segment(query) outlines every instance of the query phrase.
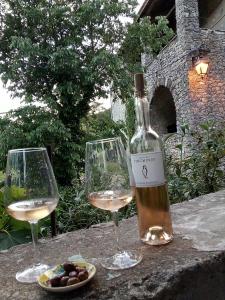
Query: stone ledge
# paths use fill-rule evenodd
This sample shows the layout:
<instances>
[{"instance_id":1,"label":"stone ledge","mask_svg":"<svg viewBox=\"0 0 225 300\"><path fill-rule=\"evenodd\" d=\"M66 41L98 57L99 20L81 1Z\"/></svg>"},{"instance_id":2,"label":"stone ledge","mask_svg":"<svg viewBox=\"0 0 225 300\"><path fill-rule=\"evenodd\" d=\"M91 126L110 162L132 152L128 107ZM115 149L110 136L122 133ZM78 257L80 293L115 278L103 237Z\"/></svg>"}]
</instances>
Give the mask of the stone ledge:
<instances>
[{"instance_id":1,"label":"stone ledge","mask_svg":"<svg viewBox=\"0 0 225 300\"><path fill-rule=\"evenodd\" d=\"M138 242L136 218L125 220L120 224L121 234L125 238L120 242L124 248L139 249L143 252L144 258L141 264L131 269L120 272L109 272L101 267L95 258L109 254L113 246L112 226L97 226L97 227L65 234L41 244L41 248L43 261L52 264L60 263L80 251L82 255L94 261L97 267L97 273L94 279L86 286L76 291L62 295L51 294L44 291L35 284L27 285L18 283L14 277L17 270L22 269L30 264L32 260L32 248L30 244L18 246L10 249L7 253L0 253L0 263L1 267L0 278L0 300L8 299L12 300L29 299L35 300L40 299L46 300L61 299L129 299L186 300L215 299L220 300L225 299L225 251L200 251L193 248L193 243L189 234L188 239L182 239L187 235L187 231L182 233L181 223L182 213L185 223L188 219L188 215L192 221L195 215L203 215L210 203L211 207L221 207L221 199L225 199L225 190L216 193L200 197L193 200L172 206L175 234L174 241L166 246L156 247L150 247ZM218 233L221 233L221 242L225 237L225 229L217 224L215 245L218 241ZM109 273L118 276L109 280Z\"/></svg>"}]
</instances>

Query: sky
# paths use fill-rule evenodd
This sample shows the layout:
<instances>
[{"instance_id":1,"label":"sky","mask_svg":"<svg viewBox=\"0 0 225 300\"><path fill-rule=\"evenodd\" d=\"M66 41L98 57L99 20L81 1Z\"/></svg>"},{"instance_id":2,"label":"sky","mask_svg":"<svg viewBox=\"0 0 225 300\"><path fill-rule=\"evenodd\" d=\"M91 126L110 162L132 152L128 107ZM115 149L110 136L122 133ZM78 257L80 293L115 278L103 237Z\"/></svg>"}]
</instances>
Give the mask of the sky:
<instances>
[{"instance_id":1,"label":"sky","mask_svg":"<svg viewBox=\"0 0 225 300\"><path fill-rule=\"evenodd\" d=\"M9 110L18 108L21 104L19 99L15 99L11 98L9 92L4 88L2 83L0 79L0 113L3 113L9 111ZM109 99L105 99L101 102L103 102L102 106L106 109L110 108L110 99L108 98ZM142 4L143 4L144 0L138 0L138 3L137 12Z\"/></svg>"},{"instance_id":2,"label":"sky","mask_svg":"<svg viewBox=\"0 0 225 300\"><path fill-rule=\"evenodd\" d=\"M18 99L14 99L10 98L10 94L7 91L3 86L2 82L0 80L0 113L3 113L9 111L10 109L14 109L20 106L20 100Z\"/></svg>"}]
</instances>

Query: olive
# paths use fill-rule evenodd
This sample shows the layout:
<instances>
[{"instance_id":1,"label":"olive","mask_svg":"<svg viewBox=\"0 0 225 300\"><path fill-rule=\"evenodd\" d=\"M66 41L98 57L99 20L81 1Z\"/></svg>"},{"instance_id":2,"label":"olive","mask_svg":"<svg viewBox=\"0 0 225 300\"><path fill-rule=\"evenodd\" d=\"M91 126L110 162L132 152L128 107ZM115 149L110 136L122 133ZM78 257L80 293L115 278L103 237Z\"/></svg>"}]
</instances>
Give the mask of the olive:
<instances>
[{"instance_id":1,"label":"olive","mask_svg":"<svg viewBox=\"0 0 225 300\"><path fill-rule=\"evenodd\" d=\"M75 267L74 264L70 263L71 262L67 262L63 264L63 267L66 272L68 272L75 271Z\"/></svg>"},{"instance_id":2,"label":"olive","mask_svg":"<svg viewBox=\"0 0 225 300\"><path fill-rule=\"evenodd\" d=\"M58 287L60 284L61 276L57 276L55 277L51 279L50 278L50 283L52 287Z\"/></svg>"},{"instance_id":3,"label":"olive","mask_svg":"<svg viewBox=\"0 0 225 300\"><path fill-rule=\"evenodd\" d=\"M77 272L76 271L72 271L69 273L69 277L76 277L77 276Z\"/></svg>"},{"instance_id":4,"label":"olive","mask_svg":"<svg viewBox=\"0 0 225 300\"><path fill-rule=\"evenodd\" d=\"M87 268L83 267L76 266L76 270L78 273L86 270L86 269Z\"/></svg>"},{"instance_id":5,"label":"olive","mask_svg":"<svg viewBox=\"0 0 225 300\"><path fill-rule=\"evenodd\" d=\"M67 286L75 284L80 282L79 278L75 277L71 277L73 278L69 278L67 282Z\"/></svg>"},{"instance_id":6,"label":"olive","mask_svg":"<svg viewBox=\"0 0 225 300\"><path fill-rule=\"evenodd\" d=\"M66 286L69 279L69 277L67 276L63 276L60 281L60 286Z\"/></svg>"},{"instance_id":7,"label":"olive","mask_svg":"<svg viewBox=\"0 0 225 300\"><path fill-rule=\"evenodd\" d=\"M79 272L78 277L80 280L81 281L83 281L87 279L88 278L88 274L87 270L86 270Z\"/></svg>"}]
</instances>

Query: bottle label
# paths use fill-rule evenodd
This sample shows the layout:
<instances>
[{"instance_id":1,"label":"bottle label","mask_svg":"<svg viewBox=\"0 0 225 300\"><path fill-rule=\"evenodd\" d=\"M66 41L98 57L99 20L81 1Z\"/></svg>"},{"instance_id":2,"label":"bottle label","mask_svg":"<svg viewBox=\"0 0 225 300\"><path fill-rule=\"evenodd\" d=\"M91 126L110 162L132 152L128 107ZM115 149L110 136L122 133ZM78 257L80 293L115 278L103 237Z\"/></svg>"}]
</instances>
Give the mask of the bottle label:
<instances>
[{"instance_id":1,"label":"bottle label","mask_svg":"<svg viewBox=\"0 0 225 300\"><path fill-rule=\"evenodd\" d=\"M161 150L160 152L150 152L134 154L131 154L131 163L133 175L136 187L145 187L156 186L164 184L166 181L164 171L163 158Z\"/></svg>"}]
</instances>

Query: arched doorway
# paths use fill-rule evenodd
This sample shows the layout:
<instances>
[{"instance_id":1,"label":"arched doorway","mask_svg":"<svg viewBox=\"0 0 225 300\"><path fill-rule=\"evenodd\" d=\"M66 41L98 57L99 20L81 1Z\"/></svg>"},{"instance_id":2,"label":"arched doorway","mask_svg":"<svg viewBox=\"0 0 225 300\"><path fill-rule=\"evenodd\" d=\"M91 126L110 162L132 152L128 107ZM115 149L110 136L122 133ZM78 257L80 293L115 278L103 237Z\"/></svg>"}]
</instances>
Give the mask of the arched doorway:
<instances>
[{"instance_id":1,"label":"arched doorway","mask_svg":"<svg viewBox=\"0 0 225 300\"><path fill-rule=\"evenodd\" d=\"M150 110L151 124L152 126L156 131L159 135L175 132L177 132L176 119L176 110L172 94L168 88L163 86L159 86L155 91L152 100L150 104Z\"/></svg>"}]
</instances>

